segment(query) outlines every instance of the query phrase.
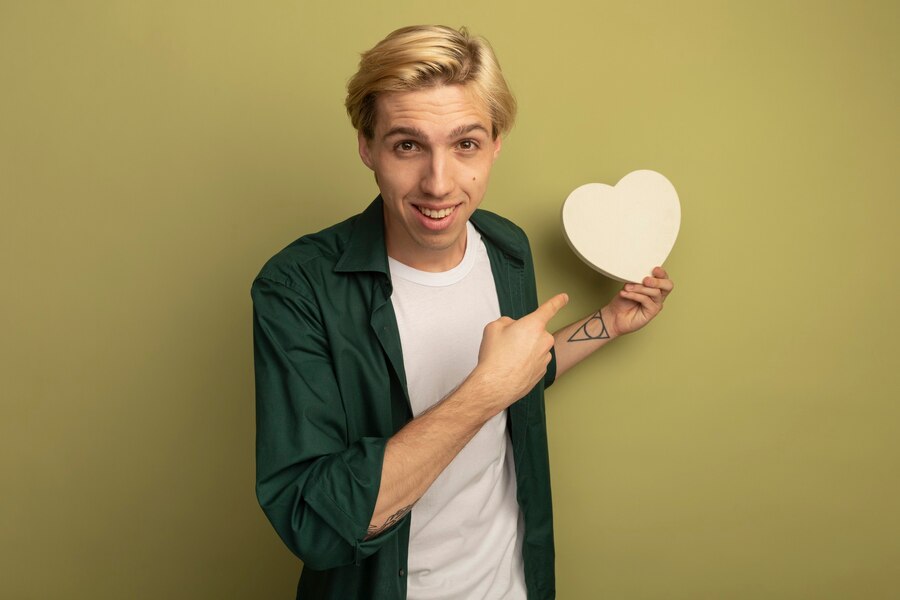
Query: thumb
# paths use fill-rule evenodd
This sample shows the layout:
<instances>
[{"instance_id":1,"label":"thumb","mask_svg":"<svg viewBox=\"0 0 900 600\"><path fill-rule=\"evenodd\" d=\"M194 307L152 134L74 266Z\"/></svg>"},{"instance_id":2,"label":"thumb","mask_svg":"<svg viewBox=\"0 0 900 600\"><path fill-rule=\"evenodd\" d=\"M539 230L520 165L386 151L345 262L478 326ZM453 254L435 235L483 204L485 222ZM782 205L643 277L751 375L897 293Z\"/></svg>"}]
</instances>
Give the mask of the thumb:
<instances>
[{"instance_id":1,"label":"thumb","mask_svg":"<svg viewBox=\"0 0 900 600\"><path fill-rule=\"evenodd\" d=\"M544 326L568 303L568 295L564 293L560 293L546 301L526 318L531 317L540 320Z\"/></svg>"}]
</instances>

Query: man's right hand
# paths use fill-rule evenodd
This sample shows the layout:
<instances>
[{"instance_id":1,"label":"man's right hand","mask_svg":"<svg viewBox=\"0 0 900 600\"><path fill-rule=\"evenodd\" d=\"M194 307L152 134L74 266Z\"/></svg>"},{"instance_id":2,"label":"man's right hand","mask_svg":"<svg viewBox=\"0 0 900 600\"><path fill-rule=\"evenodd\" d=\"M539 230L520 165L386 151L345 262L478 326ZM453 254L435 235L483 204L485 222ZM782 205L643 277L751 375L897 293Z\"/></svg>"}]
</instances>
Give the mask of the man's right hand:
<instances>
[{"instance_id":1,"label":"man's right hand","mask_svg":"<svg viewBox=\"0 0 900 600\"><path fill-rule=\"evenodd\" d=\"M549 321L568 301L567 295L559 294L519 320L503 317L485 326L476 367L458 389L408 423L388 441L385 451L381 483L367 538L375 537L405 515L452 460L481 429L484 424L527 393L545 375L554 338L546 329Z\"/></svg>"},{"instance_id":2,"label":"man's right hand","mask_svg":"<svg viewBox=\"0 0 900 600\"><path fill-rule=\"evenodd\" d=\"M486 386L489 392L484 397L494 399L496 404L491 407L493 414L499 413L530 391L544 375L551 358L550 351L554 343L554 338L547 330L548 323L568 301L567 294L558 294L543 304L533 312L517 320L505 316L490 323L485 327L479 353L478 363L471 377Z\"/></svg>"}]
</instances>

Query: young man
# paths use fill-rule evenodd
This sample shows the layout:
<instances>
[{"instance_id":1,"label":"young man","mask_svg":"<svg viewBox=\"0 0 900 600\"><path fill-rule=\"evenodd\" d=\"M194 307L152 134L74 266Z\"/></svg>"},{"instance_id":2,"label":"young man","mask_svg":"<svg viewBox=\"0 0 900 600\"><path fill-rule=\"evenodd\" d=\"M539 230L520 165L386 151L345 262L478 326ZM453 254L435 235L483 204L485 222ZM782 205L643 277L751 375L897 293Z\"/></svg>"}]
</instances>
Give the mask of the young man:
<instances>
[{"instance_id":1,"label":"young man","mask_svg":"<svg viewBox=\"0 0 900 600\"><path fill-rule=\"evenodd\" d=\"M657 315L673 285L660 267L640 284L628 284L606 307L552 335L545 328L568 298L562 293L538 307L531 253L524 233L510 221L478 208L487 188L490 171L515 116L515 103L487 41L446 27L409 27L394 32L361 57L360 69L348 85L347 106L363 163L373 170L380 194L363 213L321 232L302 237L269 260L252 285L257 390L257 493L261 506L286 544L305 562L296 597L340 599L543 599L555 597L552 521L543 391L558 376L615 337L639 329Z\"/></svg>"}]
</instances>

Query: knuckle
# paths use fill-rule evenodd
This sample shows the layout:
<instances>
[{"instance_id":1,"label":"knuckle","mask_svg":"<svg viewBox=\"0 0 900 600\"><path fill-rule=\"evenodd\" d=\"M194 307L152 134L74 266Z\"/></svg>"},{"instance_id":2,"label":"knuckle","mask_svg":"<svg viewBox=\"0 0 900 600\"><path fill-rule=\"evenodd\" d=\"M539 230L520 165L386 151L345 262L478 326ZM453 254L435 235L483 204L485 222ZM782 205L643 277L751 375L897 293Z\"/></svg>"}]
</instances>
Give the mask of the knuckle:
<instances>
[{"instance_id":1,"label":"knuckle","mask_svg":"<svg viewBox=\"0 0 900 600\"><path fill-rule=\"evenodd\" d=\"M485 329L500 329L510 321L509 318L504 316L497 319L488 323L485 327Z\"/></svg>"}]
</instances>

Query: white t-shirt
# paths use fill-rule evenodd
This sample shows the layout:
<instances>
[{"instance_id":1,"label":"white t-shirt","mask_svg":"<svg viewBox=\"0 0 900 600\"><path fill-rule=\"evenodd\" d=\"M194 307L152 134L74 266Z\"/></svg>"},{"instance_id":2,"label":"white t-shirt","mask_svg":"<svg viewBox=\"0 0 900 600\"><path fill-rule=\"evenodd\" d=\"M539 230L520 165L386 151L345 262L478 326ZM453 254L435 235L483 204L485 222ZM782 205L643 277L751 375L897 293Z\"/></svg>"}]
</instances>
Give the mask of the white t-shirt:
<instances>
[{"instance_id":1,"label":"white t-shirt","mask_svg":"<svg viewBox=\"0 0 900 600\"><path fill-rule=\"evenodd\" d=\"M516 497L516 482L512 448L506 425L508 416L505 410L487 422L441 474L412 509L408 562L408 600L502 600L524 600L526 596L522 555L522 521ZM435 273L419 271L389 258L393 287L392 302L397 319L410 399L415 417L451 393L476 366L484 325L500 317L499 303L486 249L478 231L468 222L466 252L460 264L447 272Z\"/></svg>"}]
</instances>

